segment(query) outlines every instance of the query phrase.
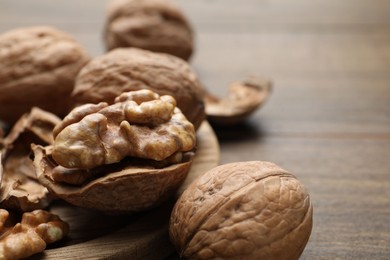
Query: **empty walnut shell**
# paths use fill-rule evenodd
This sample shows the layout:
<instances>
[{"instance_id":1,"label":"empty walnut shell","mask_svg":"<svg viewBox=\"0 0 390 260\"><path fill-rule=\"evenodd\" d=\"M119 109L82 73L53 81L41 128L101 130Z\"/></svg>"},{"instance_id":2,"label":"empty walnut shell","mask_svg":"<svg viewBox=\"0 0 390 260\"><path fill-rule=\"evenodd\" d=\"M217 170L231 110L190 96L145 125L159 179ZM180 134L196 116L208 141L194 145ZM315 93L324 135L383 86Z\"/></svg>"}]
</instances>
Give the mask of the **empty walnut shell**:
<instances>
[{"instance_id":1,"label":"empty walnut shell","mask_svg":"<svg viewBox=\"0 0 390 260\"><path fill-rule=\"evenodd\" d=\"M292 174L269 162L252 161L226 164L212 169L196 180L185 190L177 202L172 212L169 231L171 239L181 255L190 259L264 259L293 260L299 258L310 236L312 225L312 207L307 190Z\"/></svg>"},{"instance_id":2,"label":"empty walnut shell","mask_svg":"<svg viewBox=\"0 0 390 260\"><path fill-rule=\"evenodd\" d=\"M70 107L70 95L73 89L75 77L81 68L88 61L89 57L83 49L72 37L65 33L56 29L46 26L34 27L16 29L0 35L0 119L12 123L16 121L21 115L29 111L34 105L61 116L65 115L68 111Z\"/></svg>"},{"instance_id":3,"label":"empty walnut shell","mask_svg":"<svg viewBox=\"0 0 390 260\"><path fill-rule=\"evenodd\" d=\"M149 89L161 95L170 95L175 98L177 105L186 117L197 129L205 118L204 101L204 90L201 86L196 76L187 62L168 54L155 53L148 51L135 48L119 48L99 57L92 59L80 72L77 77L75 87L72 95L78 104L106 102L112 104L115 98L123 92L144 89Z\"/></svg>"},{"instance_id":4,"label":"empty walnut shell","mask_svg":"<svg viewBox=\"0 0 390 260\"><path fill-rule=\"evenodd\" d=\"M112 0L108 2L107 18L104 37L108 51L120 47L135 47L156 52L168 53L187 60L189 59L193 51L193 32L189 23L182 12L168 0Z\"/></svg>"},{"instance_id":5,"label":"empty walnut shell","mask_svg":"<svg viewBox=\"0 0 390 260\"><path fill-rule=\"evenodd\" d=\"M38 108L33 108L30 112L23 115L14 125L3 141L3 159L0 163L3 167L3 171L0 166L0 207L7 209L21 211L29 211L47 207L53 198L45 187L44 187L37 181L34 167L32 161L29 157L31 150L31 143L46 145L53 143L52 131L55 125L62 121L53 114L42 110Z\"/></svg>"},{"instance_id":6,"label":"empty walnut shell","mask_svg":"<svg viewBox=\"0 0 390 260\"><path fill-rule=\"evenodd\" d=\"M229 89L229 95L225 98L219 98L207 92L205 99L207 119L210 122L217 125L233 125L241 122L252 114L265 103L271 92L272 86L271 82L268 80L252 77L244 81L232 83Z\"/></svg>"}]
</instances>

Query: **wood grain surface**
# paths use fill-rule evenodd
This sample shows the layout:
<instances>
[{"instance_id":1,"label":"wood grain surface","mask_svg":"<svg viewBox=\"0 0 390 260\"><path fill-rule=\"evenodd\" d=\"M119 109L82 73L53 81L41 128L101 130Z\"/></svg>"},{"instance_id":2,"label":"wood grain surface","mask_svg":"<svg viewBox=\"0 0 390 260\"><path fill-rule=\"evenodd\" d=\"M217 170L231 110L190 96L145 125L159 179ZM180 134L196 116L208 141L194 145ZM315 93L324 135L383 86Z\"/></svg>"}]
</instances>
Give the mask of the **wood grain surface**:
<instances>
[{"instance_id":1,"label":"wood grain surface","mask_svg":"<svg viewBox=\"0 0 390 260\"><path fill-rule=\"evenodd\" d=\"M228 83L253 75L265 76L273 80L274 86L272 95L264 107L244 124L230 128L215 128L221 149L221 163L252 160L265 160L274 162L295 174L309 189L314 207L314 223L312 235L300 259L390 259L390 1L378 0L295 0L247 0L243 1L227 0L175 0L190 18L196 32L196 52L191 62L206 86L217 95L225 95ZM31 1L13 0L1 0L0 5L0 32L17 27L41 24L49 24L69 32L94 56L104 52L101 36L104 20L105 0L92 0L80 1L74 0L60 1L38 0ZM147 256L158 259L163 256ZM178 258L172 254L171 259Z\"/></svg>"}]
</instances>

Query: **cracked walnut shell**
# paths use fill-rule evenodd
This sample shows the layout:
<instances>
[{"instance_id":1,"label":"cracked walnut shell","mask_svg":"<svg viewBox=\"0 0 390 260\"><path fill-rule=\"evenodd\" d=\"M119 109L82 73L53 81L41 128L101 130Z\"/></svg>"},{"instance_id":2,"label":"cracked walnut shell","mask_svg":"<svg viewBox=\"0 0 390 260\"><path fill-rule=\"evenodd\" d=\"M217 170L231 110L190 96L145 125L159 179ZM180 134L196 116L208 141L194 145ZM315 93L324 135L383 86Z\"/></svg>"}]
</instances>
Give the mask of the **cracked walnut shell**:
<instances>
[{"instance_id":1,"label":"cracked walnut shell","mask_svg":"<svg viewBox=\"0 0 390 260\"><path fill-rule=\"evenodd\" d=\"M23 114L27 112L34 106L44 109L60 116L67 114L71 106L70 101L70 95L73 89L76 75L89 59L89 57L80 45L70 36L64 32L48 26L38 26L34 27L15 29L0 35L0 119L12 124Z\"/></svg>"},{"instance_id":2,"label":"cracked walnut shell","mask_svg":"<svg viewBox=\"0 0 390 260\"><path fill-rule=\"evenodd\" d=\"M177 190L186 177L191 165L196 142L196 137L193 125L189 122L175 105L175 100L170 96L160 96L149 89L123 93L118 97L112 106L105 103L83 105L74 109L53 131L55 138L53 146L33 146L34 156L34 164L39 181L57 196L75 205L98 210L111 214L117 214L148 209L154 207L164 201Z\"/></svg>"},{"instance_id":3,"label":"cracked walnut shell","mask_svg":"<svg viewBox=\"0 0 390 260\"><path fill-rule=\"evenodd\" d=\"M194 46L193 31L188 21L183 13L172 3L167 0L112 0L108 2L107 15L107 19L104 34L107 50L123 47L135 47L152 51L167 53L188 60L192 54Z\"/></svg>"},{"instance_id":4,"label":"cracked walnut shell","mask_svg":"<svg viewBox=\"0 0 390 260\"><path fill-rule=\"evenodd\" d=\"M5 209L21 211L29 211L44 208L48 206L52 199L47 189L37 181L34 167L32 161L29 157L31 150L31 143L46 145L53 143L52 130L61 120L53 114L34 107L30 112L23 115L14 125L3 141L3 161L0 157L0 164L4 168L0 167L0 206Z\"/></svg>"},{"instance_id":5,"label":"cracked walnut shell","mask_svg":"<svg viewBox=\"0 0 390 260\"><path fill-rule=\"evenodd\" d=\"M188 63L176 57L166 54L152 52L135 48L119 48L99 57L92 59L80 72L77 77L75 86L72 96L78 104L106 102L112 104L115 98L123 92L144 89L149 89L161 95L170 95L175 98L177 105L186 117L197 129L205 118L204 103L204 90L201 86L195 74Z\"/></svg>"},{"instance_id":6,"label":"cracked walnut shell","mask_svg":"<svg viewBox=\"0 0 390 260\"><path fill-rule=\"evenodd\" d=\"M299 258L310 236L312 225L312 207L308 193L304 186L290 173L269 162L252 161L226 164L216 167L194 181L183 193L176 203L171 216L169 231L171 240L181 255L190 259L281 259L291 260Z\"/></svg>"}]
</instances>

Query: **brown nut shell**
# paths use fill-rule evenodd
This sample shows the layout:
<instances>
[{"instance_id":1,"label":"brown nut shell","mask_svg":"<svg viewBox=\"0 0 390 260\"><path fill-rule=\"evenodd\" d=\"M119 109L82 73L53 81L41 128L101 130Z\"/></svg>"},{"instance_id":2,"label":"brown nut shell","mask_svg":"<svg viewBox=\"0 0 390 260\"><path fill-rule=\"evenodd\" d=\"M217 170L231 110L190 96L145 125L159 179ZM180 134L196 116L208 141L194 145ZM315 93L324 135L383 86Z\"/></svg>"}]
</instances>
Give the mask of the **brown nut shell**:
<instances>
[{"instance_id":1,"label":"brown nut shell","mask_svg":"<svg viewBox=\"0 0 390 260\"><path fill-rule=\"evenodd\" d=\"M129 212L146 210L155 207L164 201L170 196L174 194L186 177L191 166L193 153L188 153L184 154L182 162L163 167L154 167L147 163L139 164L131 160L104 166L98 169L95 169L97 177L80 186L72 185L54 181L53 176L58 166L52 158L50 154L50 149L46 149L41 146L33 146L34 158L34 163L39 181L58 197L76 206L92 209L104 212L108 214L120 214ZM83 173L88 174L88 170L78 169Z\"/></svg>"},{"instance_id":2,"label":"brown nut shell","mask_svg":"<svg viewBox=\"0 0 390 260\"><path fill-rule=\"evenodd\" d=\"M29 156L31 152L30 144L33 143L44 145L52 144L53 140L52 131L55 125L62 121L53 114L34 107L30 112L23 115L14 125L3 141L3 160L0 159L0 163L3 167L3 171L0 166L0 207L16 211L29 211L47 207L51 201L52 197L46 188L37 181L34 166Z\"/></svg>"},{"instance_id":3,"label":"brown nut shell","mask_svg":"<svg viewBox=\"0 0 390 260\"><path fill-rule=\"evenodd\" d=\"M183 13L177 7L167 0L112 0L108 2L107 14L107 18L104 35L107 49L110 50L122 47L135 47L156 52L168 53L186 60L190 58L194 48L192 28Z\"/></svg>"},{"instance_id":4,"label":"brown nut shell","mask_svg":"<svg viewBox=\"0 0 390 260\"><path fill-rule=\"evenodd\" d=\"M170 95L175 98L177 105L186 117L197 129L205 118L204 103L204 90L201 86L195 74L188 63L178 58L171 55L152 52L135 48L119 48L99 57L92 59L80 72L77 77L75 88L72 95L78 104L106 102L112 104L115 98L124 92L145 89L151 90L161 95Z\"/></svg>"},{"instance_id":5,"label":"brown nut shell","mask_svg":"<svg viewBox=\"0 0 390 260\"><path fill-rule=\"evenodd\" d=\"M45 26L38 26L12 30L1 35L0 36L0 119L12 123L16 121L21 115L29 111L34 105L61 116L65 115L70 107L70 102L69 98L73 88L76 75L89 59L89 57L83 49L71 36L57 29Z\"/></svg>"},{"instance_id":6,"label":"brown nut shell","mask_svg":"<svg viewBox=\"0 0 390 260\"><path fill-rule=\"evenodd\" d=\"M172 212L169 231L171 240L181 255L190 259L283 259L290 260L299 258L310 236L312 225L312 207L307 190L292 174L269 162L252 161L248 162L232 163L219 166L209 171L192 183L184 192L177 202Z\"/></svg>"}]
</instances>

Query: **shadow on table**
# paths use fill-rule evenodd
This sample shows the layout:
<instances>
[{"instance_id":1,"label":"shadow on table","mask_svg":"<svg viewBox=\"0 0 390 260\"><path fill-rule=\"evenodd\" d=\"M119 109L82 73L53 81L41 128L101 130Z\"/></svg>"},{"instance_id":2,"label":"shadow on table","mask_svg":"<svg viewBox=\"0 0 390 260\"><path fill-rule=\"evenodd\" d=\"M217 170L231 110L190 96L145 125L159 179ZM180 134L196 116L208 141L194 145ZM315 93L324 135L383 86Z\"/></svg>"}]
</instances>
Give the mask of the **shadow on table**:
<instances>
[{"instance_id":1,"label":"shadow on table","mask_svg":"<svg viewBox=\"0 0 390 260\"><path fill-rule=\"evenodd\" d=\"M239 141L254 140L258 140L265 136L265 131L261 124L257 122L255 123L251 121L245 121L236 125L228 126L224 126L212 124L211 125L217 136L219 142L232 142Z\"/></svg>"}]
</instances>

